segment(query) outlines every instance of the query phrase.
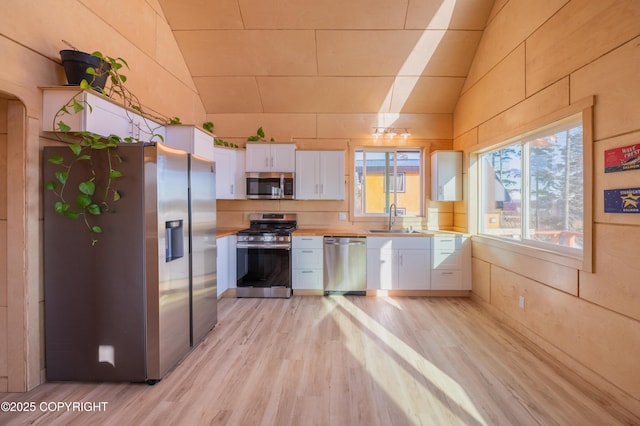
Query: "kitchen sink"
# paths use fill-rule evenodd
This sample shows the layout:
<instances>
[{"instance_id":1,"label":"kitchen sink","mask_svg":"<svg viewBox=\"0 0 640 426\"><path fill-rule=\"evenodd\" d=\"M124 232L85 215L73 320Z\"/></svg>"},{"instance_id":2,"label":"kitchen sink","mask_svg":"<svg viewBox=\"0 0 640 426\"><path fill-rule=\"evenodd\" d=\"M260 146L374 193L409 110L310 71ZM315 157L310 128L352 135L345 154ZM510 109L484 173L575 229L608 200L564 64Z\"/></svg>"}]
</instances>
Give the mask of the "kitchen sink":
<instances>
[{"instance_id":1,"label":"kitchen sink","mask_svg":"<svg viewBox=\"0 0 640 426\"><path fill-rule=\"evenodd\" d=\"M371 229L373 230L368 230L368 232L373 233L381 233L400 234L416 234L421 232L414 230L391 230Z\"/></svg>"}]
</instances>

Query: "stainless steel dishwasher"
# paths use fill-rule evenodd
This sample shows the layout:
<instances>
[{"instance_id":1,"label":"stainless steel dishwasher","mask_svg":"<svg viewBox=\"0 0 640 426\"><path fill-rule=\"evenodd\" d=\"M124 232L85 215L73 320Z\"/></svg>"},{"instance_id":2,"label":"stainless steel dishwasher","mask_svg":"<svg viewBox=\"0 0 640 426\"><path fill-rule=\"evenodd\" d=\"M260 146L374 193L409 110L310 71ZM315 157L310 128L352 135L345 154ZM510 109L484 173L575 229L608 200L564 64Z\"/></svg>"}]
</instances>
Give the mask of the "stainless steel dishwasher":
<instances>
[{"instance_id":1,"label":"stainless steel dishwasher","mask_svg":"<svg viewBox=\"0 0 640 426\"><path fill-rule=\"evenodd\" d=\"M343 237L324 237L324 295L337 294L366 295L366 237L357 237L345 236Z\"/></svg>"}]
</instances>

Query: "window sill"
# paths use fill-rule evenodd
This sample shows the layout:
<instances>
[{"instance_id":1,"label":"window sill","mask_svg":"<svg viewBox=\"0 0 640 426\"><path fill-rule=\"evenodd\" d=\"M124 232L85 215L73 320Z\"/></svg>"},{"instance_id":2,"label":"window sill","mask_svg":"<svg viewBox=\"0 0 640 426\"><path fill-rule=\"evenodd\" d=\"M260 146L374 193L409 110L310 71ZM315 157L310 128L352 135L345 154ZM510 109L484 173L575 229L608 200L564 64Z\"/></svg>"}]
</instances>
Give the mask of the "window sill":
<instances>
[{"instance_id":1,"label":"window sill","mask_svg":"<svg viewBox=\"0 0 640 426\"><path fill-rule=\"evenodd\" d=\"M582 255L577 256L566 253L551 250L533 246L516 241L502 239L485 235L474 234L471 241L477 241L483 244L510 251L519 254L550 262L578 270L584 270L584 263Z\"/></svg>"}]
</instances>

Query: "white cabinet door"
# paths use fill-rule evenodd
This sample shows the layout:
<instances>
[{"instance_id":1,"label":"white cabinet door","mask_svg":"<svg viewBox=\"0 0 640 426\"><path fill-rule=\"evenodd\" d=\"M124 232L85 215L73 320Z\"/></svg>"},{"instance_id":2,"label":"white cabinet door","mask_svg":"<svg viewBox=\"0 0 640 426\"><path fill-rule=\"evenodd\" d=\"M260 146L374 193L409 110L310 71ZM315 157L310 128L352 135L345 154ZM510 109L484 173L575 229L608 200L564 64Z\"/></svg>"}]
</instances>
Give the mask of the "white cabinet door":
<instances>
[{"instance_id":1,"label":"white cabinet door","mask_svg":"<svg viewBox=\"0 0 640 426\"><path fill-rule=\"evenodd\" d=\"M321 199L344 200L344 178L345 174L344 167L345 158L344 151L323 151L320 157L320 174L319 178Z\"/></svg>"},{"instance_id":2,"label":"white cabinet door","mask_svg":"<svg viewBox=\"0 0 640 426\"><path fill-rule=\"evenodd\" d=\"M166 133L165 144L199 156L209 160L214 160L214 142L213 135L207 133L193 126L187 125L171 125L166 127Z\"/></svg>"},{"instance_id":3,"label":"white cabinet door","mask_svg":"<svg viewBox=\"0 0 640 426\"><path fill-rule=\"evenodd\" d=\"M388 290L397 288L397 251L384 248L367 248L367 289L377 289Z\"/></svg>"},{"instance_id":4,"label":"white cabinet door","mask_svg":"<svg viewBox=\"0 0 640 426\"><path fill-rule=\"evenodd\" d=\"M271 144L271 171L278 172L295 172L295 158L296 152L294 144Z\"/></svg>"},{"instance_id":5,"label":"white cabinet door","mask_svg":"<svg viewBox=\"0 0 640 426\"><path fill-rule=\"evenodd\" d=\"M319 171L318 151L301 151L296 152L296 193L295 195L297 200L306 199L319 199L319 184L317 178Z\"/></svg>"},{"instance_id":6,"label":"white cabinet door","mask_svg":"<svg viewBox=\"0 0 640 426\"><path fill-rule=\"evenodd\" d=\"M124 107L110 99L91 91L79 91L77 87L43 88L42 131L47 132L53 131L58 122L62 121L69 126L72 132L79 131L87 131L106 137L114 135L124 139L132 137L141 141L162 141L157 135L165 136L164 126L144 117L137 113ZM61 106L67 103L73 96L79 104L84 106L83 111L76 113L64 114L56 116Z\"/></svg>"},{"instance_id":7,"label":"white cabinet door","mask_svg":"<svg viewBox=\"0 0 640 426\"><path fill-rule=\"evenodd\" d=\"M214 147L214 158L216 165L216 199L238 199L245 198L244 181L244 151L219 147Z\"/></svg>"},{"instance_id":8,"label":"white cabinet door","mask_svg":"<svg viewBox=\"0 0 640 426\"><path fill-rule=\"evenodd\" d=\"M254 143L246 145L245 168L247 172L266 172L271 171L271 152L270 145L265 143Z\"/></svg>"},{"instance_id":9,"label":"white cabinet door","mask_svg":"<svg viewBox=\"0 0 640 426\"><path fill-rule=\"evenodd\" d=\"M340 200L344 199L344 151L307 151L301 150L296 152L296 199L331 199Z\"/></svg>"},{"instance_id":10,"label":"white cabinet door","mask_svg":"<svg viewBox=\"0 0 640 426\"><path fill-rule=\"evenodd\" d=\"M398 250L398 288L402 289L425 290L430 289L430 250Z\"/></svg>"},{"instance_id":11,"label":"white cabinet door","mask_svg":"<svg viewBox=\"0 0 640 426\"><path fill-rule=\"evenodd\" d=\"M217 265L216 263L217 271L217 295L218 297L224 293L228 289L229 277L229 257L228 253L229 237L217 238Z\"/></svg>"},{"instance_id":12,"label":"white cabinet door","mask_svg":"<svg viewBox=\"0 0 640 426\"><path fill-rule=\"evenodd\" d=\"M439 201L457 201L462 200L462 151L434 151L431 155L431 172L432 188L431 199Z\"/></svg>"},{"instance_id":13,"label":"white cabinet door","mask_svg":"<svg viewBox=\"0 0 640 426\"><path fill-rule=\"evenodd\" d=\"M246 144L246 162L245 167L247 172L295 172L295 144L254 143Z\"/></svg>"}]
</instances>

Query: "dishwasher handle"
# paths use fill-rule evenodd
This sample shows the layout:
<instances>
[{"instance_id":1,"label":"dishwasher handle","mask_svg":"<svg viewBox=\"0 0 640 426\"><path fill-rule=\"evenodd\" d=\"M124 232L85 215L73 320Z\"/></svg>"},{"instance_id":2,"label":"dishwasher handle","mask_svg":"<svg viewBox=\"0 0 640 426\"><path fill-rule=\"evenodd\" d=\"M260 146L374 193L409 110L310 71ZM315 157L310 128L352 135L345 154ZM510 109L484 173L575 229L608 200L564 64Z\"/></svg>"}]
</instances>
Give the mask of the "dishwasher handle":
<instances>
[{"instance_id":1,"label":"dishwasher handle","mask_svg":"<svg viewBox=\"0 0 640 426\"><path fill-rule=\"evenodd\" d=\"M327 246L354 246L365 245L366 241L362 239L354 240L337 241L333 239L325 239L324 241L324 245Z\"/></svg>"}]
</instances>

